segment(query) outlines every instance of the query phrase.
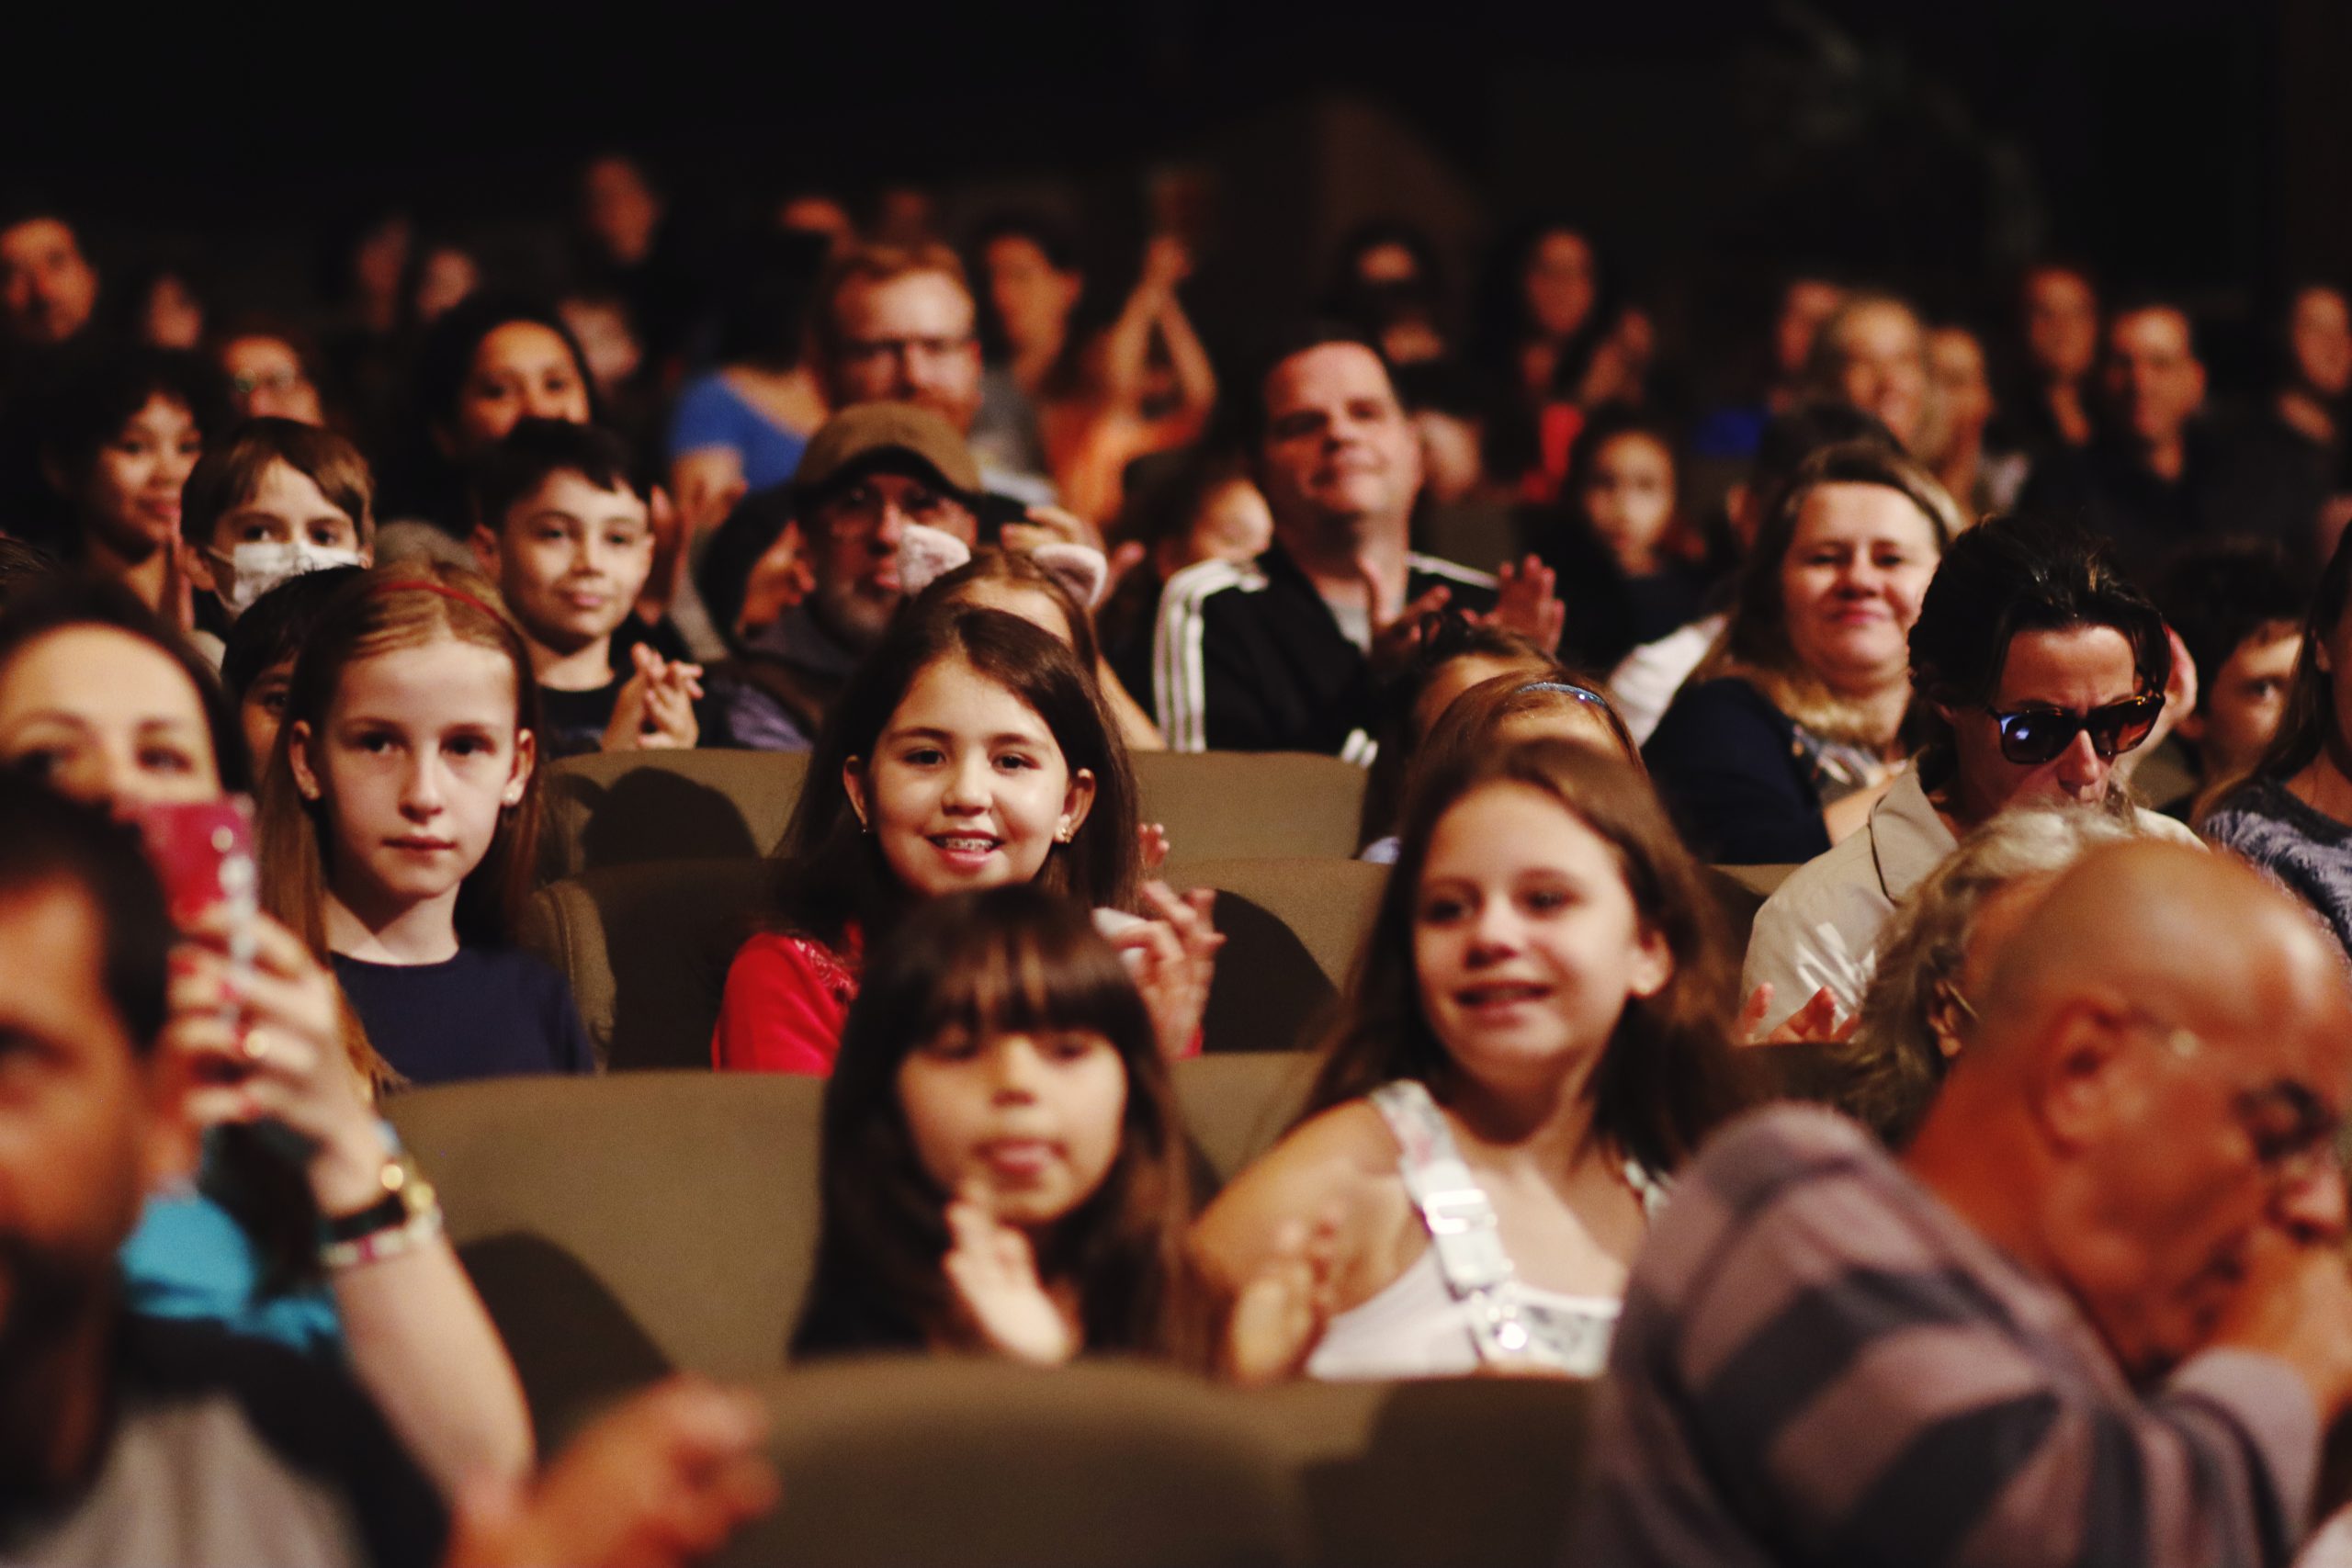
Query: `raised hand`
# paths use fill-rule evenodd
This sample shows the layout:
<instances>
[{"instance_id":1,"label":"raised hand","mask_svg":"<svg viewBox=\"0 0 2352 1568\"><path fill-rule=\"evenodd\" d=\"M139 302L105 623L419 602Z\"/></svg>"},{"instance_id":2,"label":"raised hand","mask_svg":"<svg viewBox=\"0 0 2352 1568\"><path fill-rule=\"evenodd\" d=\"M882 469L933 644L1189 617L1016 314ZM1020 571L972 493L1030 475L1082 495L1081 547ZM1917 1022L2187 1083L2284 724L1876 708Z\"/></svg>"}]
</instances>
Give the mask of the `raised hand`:
<instances>
[{"instance_id":1,"label":"raised hand","mask_svg":"<svg viewBox=\"0 0 2352 1568\"><path fill-rule=\"evenodd\" d=\"M1565 626L1566 606L1555 594L1556 573L1531 553L1519 565L1504 564L1498 574L1498 598L1495 609L1480 619L1484 623L1525 636L1547 653L1555 653Z\"/></svg>"},{"instance_id":2,"label":"raised hand","mask_svg":"<svg viewBox=\"0 0 2352 1568\"><path fill-rule=\"evenodd\" d=\"M194 1082L186 1102L189 1117L202 1126L274 1122L301 1144L313 1192L322 1211L335 1213L363 1205L381 1193L380 1173L390 1150L344 1044L339 993L331 976L289 931L266 916L253 916L254 963L246 967L228 958L229 916L216 909L200 919L173 956L165 1045L184 1057Z\"/></svg>"},{"instance_id":3,"label":"raised hand","mask_svg":"<svg viewBox=\"0 0 2352 1568\"><path fill-rule=\"evenodd\" d=\"M650 647L639 643L630 649L637 670L619 694L603 741L605 750L692 749L698 741L699 727L692 704L703 695L701 665L665 660Z\"/></svg>"},{"instance_id":4,"label":"raised hand","mask_svg":"<svg viewBox=\"0 0 2352 1568\"><path fill-rule=\"evenodd\" d=\"M1163 825L1156 822L1139 824L1137 831L1139 854L1142 869L1147 873L1157 873L1166 863L1170 852L1171 845Z\"/></svg>"},{"instance_id":5,"label":"raised hand","mask_svg":"<svg viewBox=\"0 0 2352 1568\"><path fill-rule=\"evenodd\" d=\"M1071 1359L1080 1348L1076 1329L1039 1280L1032 1246L1020 1231L999 1222L989 1208L986 1190L976 1184L949 1203L945 1214L952 1242L941 1264L970 1323L984 1343L1003 1355L1039 1365L1060 1365Z\"/></svg>"},{"instance_id":6,"label":"raised hand","mask_svg":"<svg viewBox=\"0 0 2352 1568\"><path fill-rule=\"evenodd\" d=\"M1369 559L1359 560L1358 569L1366 586L1368 612L1372 631L1370 659L1376 670L1390 674L1410 662L1427 633L1428 618L1451 602L1451 590L1440 583L1408 603L1398 604L1402 592L1390 593L1379 571Z\"/></svg>"},{"instance_id":7,"label":"raised hand","mask_svg":"<svg viewBox=\"0 0 2352 1568\"><path fill-rule=\"evenodd\" d=\"M1227 1322L1225 1369L1228 1380L1245 1386L1258 1386L1299 1376L1335 1313L1338 1215L1328 1211L1312 1222L1292 1220L1282 1228L1267 1258L1236 1295Z\"/></svg>"},{"instance_id":8,"label":"raised hand","mask_svg":"<svg viewBox=\"0 0 2352 1568\"><path fill-rule=\"evenodd\" d=\"M1130 967L1152 1019L1163 1057L1173 1060L1192 1053L1214 976L1216 954L1227 940L1212 924L1215 891L1195 888L1180 896L1162 882L1148 883L1144 897L1159 917L1132 925L1114 938L1114 945L1129 957Z\"/></svg>"},{"instance_id":9,"label":"raised hand","mask_svg":"<svg viewBox=\"0 0 2352 1568\"><path fill-rule=\"evenodd\" d=\"M1837 998L1826 986L1815 991L1803 1006L1775 1028L1765 1032L1764 1025L1775 990L1771 983L1760 983L1745 1002L1732 1037L1736 1044L1767 1045L1799 1043L1842 1043L1852 1036L1859 1022L1859 1013L1839 1022Z\"/></svg>"}]
</instances>

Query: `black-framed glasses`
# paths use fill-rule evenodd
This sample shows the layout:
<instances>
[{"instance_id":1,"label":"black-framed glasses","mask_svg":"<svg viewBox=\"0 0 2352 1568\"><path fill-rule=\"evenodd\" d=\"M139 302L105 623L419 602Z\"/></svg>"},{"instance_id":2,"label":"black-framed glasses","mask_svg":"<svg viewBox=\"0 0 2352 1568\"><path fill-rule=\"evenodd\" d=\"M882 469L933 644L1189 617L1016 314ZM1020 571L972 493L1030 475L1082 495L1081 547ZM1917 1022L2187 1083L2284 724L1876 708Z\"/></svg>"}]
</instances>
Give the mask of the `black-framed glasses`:
<instances>
[{"instance_id":1,"label":"black-framed glasses","mask_svg":"<svg viewBox=\"0 0 2352 1568\"><path fill-rule=\"evenodd\" d=\"M2145 693L2086 712L2043 707L2005 711L1985 707L1997 726L2000 752L2007 761L2018 765L2039 765L2052 761L2064 752L2079 734L2089 733L2097 755L2110 760L2143 744L2154 729L2165 703L2161 694Z\"/></svg>"}]
</instances>

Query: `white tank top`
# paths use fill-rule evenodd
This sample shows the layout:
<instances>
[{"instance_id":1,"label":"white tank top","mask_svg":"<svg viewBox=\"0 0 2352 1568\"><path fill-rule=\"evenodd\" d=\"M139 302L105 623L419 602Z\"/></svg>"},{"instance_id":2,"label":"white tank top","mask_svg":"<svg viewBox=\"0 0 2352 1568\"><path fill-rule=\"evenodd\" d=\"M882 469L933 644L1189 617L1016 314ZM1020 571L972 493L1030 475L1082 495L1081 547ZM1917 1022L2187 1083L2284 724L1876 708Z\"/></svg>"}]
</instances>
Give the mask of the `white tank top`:
<instances>
[{"instance_id":1,"label":"white tank top","mask_svg":"<svg viewBox=\"0 0 2352 1568\"><path fill-rule=\"evenodd\" d=\"M1372 1099L1399 1141L1399 1166L1433 1242L1397 1279L1371 1299L1332 1319L1306 1366L1308 1376L1326 1381L1429 1378L1468 1374L1489 1363L1523 1365L1576 1377L1596 1377L1602 1370L1622 1303L1616 1297L1571 1295L1542 1290L1521 1282L1495 1235L1493 1204L1472 1179L1433 1100L1419 1082L1403 1079L1376 1090ZM1629 1160L1625 1176L1652 1213L1665 1196L1661 1185Z\"/></svg>"}]
</instances>

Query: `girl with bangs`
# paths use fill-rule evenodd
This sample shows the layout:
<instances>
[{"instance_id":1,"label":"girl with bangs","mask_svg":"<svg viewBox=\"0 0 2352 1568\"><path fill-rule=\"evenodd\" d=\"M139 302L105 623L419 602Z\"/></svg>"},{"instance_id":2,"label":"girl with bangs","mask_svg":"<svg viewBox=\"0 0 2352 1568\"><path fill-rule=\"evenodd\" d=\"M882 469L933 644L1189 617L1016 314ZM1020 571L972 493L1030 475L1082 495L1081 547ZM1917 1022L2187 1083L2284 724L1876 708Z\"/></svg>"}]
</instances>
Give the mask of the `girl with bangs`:
<instances>
[{"instance_id":1,"label":"girl with bangs","mask_svg":"<svg viewBox=\"0 0 2352 1568\"><path fill-rule=\"evenodd\" d=\"M1055 1365L1082 1352L1131 1351L1204 1363L1204 1336L1183 1249L1190 1208L1184 1145L1156 1029L1125 964L1078 904L1019 884L928 900L877 949L844 1032L823 1106L820 1238L813 1283L790 1349L794 1357L882 1348L979 1351Z\"/></svg>"},{"instance_id":2,"label":"girl with bangs","mask_svg":"<svg viewBox=\"0 0 2352 1568\"><path fill-rule=\"evenodd\" d=\"M1026 883L1076 899L1128 958L1163 1052L1179 1056L1193 1051L1220 937L1209 924L1210 895L1142 883L1134 780L1124 744L1089 675L1062 637L1001 609L930 597L905 612L854 678L822 730L783 844L774 929L751 937L731 961L712 1045L719 1069L830 1073L869 948L923 904L951 894Z\"/></svg>"}]
</instances>

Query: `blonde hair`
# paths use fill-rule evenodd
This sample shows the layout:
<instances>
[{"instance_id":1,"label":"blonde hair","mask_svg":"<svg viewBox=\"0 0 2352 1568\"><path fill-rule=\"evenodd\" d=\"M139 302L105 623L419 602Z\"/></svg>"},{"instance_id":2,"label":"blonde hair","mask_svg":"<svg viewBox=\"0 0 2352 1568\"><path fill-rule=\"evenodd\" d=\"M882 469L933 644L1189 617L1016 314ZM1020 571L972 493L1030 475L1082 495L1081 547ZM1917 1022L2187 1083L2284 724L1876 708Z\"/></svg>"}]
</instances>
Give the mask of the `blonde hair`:
<instances>
[{"instance_id":1,"label":"blonde hair","mask_svg":"<svg viewBox=\"0 0 2352 1568\"><path fill-rule=\"evenodd\" d=\"M909 245L868 243L851 246L827 265L816 289L812 324L820 344L829 357L839 352L840 339L834 310L840 296L853 283L881 284L916 274L933 273L944 276L970 299L971 291L965 265L952 248L935 242Z\"/></svg>"}]
</instances>

